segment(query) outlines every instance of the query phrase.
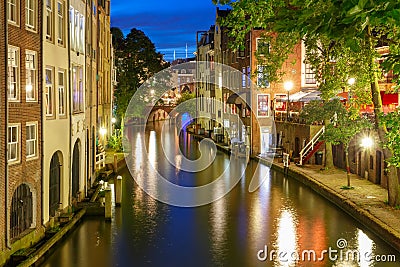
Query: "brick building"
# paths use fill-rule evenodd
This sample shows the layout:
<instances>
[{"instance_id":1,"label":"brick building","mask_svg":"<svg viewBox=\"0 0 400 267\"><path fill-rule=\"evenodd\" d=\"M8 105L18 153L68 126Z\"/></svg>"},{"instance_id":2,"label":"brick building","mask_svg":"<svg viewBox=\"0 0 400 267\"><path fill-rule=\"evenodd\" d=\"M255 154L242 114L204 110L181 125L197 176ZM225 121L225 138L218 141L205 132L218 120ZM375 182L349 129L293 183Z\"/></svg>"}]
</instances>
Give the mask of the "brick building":
<instances>
[{"instance_id":1,"label":"brick building","mask_svg":"<svg viewBox=\"0 0 400 267\"><path fill-rule=\"evenodd\" d=\"M2 173L6 177L2 179L2 190L5 189L0 222L3 232L1 245L0 264L4 262L13 252L27 245L40 239L44 233L44 229L42 225L41 199L42 193L41 185L42 169L41 165L42 147L42 122L41 118L42 90L42 59L41 42L42 26L41 21L42 11L41 7L42 1L21 0L17 2L9 1L5 11L2 5L2 23L6 44L2 43L2 52L1 70L3 71L2 88L7 88L7 95L2 95L2 113L1 119L7 134L6 142L2 142L2 151L6 151L6 162L2 162ZM4 141L4 131L2 135Z\"/></svg>"}]
</instances>

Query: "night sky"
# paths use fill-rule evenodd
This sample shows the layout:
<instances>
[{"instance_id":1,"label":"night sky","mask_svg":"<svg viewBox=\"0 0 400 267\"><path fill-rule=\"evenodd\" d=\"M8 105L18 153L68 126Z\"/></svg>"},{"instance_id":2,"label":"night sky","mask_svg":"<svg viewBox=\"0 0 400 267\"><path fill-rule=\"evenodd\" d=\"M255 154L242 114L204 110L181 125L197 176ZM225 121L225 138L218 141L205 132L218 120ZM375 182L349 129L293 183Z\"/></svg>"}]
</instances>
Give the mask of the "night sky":
<instances>
[{"instance_id":1,"label":"night sky","mask_svg":"<svg viewBox=\"0 0 400 267\"><path fill-rule=\"evenodd\" d=\"M172 61L174 56L174 49L176 52L176 58L186 58L186 43L188 47L188 57L194 57L193 53L196 49L196 31L203 30L208 30L210 26L215 23L215 17L216 7L211 0L146 0L111 0L111 26L120 28L126 35L132 27L142 30L151 40L156 46L157 51L162 53L167 61Z\"/></svg>"}]
</instances>

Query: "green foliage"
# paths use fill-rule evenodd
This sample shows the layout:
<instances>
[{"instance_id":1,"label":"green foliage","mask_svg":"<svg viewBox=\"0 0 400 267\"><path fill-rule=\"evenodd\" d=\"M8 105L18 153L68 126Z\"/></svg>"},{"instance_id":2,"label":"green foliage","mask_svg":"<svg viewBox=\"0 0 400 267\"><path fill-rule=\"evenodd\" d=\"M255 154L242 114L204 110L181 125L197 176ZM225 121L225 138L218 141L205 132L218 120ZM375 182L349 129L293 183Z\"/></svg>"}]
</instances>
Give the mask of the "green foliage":
<instances>
[{"instance_id":1,"label":"green foliage","mask_svg":"<svg viewBox=\"0 0 400 267\"><path fill-rule=\"evenodd\" d=\"M129 102L136 91L146 80L168 66L169 64L163 60L163 57L160 53L156 52L155 46L147 36L141 31L134 28L124 37L121 30L117 28L110 28L113 35L113 45L115 48L117 75L117 85L114 94L115 97L116 111L117 116L124 117Z\"/></svg>"},{"instance_id":2,"label":"green foliage","mask_svg":"<svg viewBox=\"0 0 400 267\"><path fill-rule=\"evenodd\" d=\"M181 96L177 101L176 106L177 104L176 110L177 112L182 113L188 112L192 117L195 116L196 112L196 107L195 94L193 93L188 92L184 92Z\"/></svg>"},{"instance_id":3,"label":"green foliage","mask_svg":"<svg viewBox=\"0 0 400 267\"><path fill-rule=\"evenodd\" d=\"M122 138L123 138L121 129L116 129L113 135L112 134L108 140L108 146L117 152L122 152L123 150L123 145Z\"/></svg>"},{"instance_id":4,"label":"green foliage","mask_svg":"<svg viewBox=\"0 0 400 267\"><path fill-rule=\"evenodd\" d=\"M387 160L389 166L394 166L398 168L400 167L400 112L400 108L396 108L398 109L394 112L386 114L380 114L381 124L387 126L388 130L385 136L386 138L384 146L390 149L393 153L392 157Z\"/></svg>"},{"instance_id":5,"label":"green foliage","mask_svg":"<svg viewBox=\"0 0 400 267\"><path fill-rule=\"evenodd\" d=\"M305 119L309 124L318 121L331 120L330 124L326 125L325 132L322 139L333 144L338 144L342 143L345 147L347 149L350 142L356 134L360 133L363 130L372 127L371 123L366 119L359 116L357 109L351 108L347 109L337 98L327 102L317 101L312 101L304 108L300 114L301 117Z\"/></svg>"}]
</instances>

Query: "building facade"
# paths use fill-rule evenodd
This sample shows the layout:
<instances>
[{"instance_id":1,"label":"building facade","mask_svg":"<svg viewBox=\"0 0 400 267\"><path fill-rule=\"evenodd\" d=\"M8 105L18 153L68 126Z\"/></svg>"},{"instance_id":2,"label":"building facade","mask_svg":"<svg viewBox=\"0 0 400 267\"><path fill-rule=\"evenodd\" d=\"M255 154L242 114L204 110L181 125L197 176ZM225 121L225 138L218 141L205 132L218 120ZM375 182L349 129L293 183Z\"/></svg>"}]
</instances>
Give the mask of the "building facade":
<instances>
[{"instance_id":1,"label":"building facade","mask_svg":"<svg viewBox=\"0 0 400 267\"><path fill-rule=\"evenodd\" d=\"M2 132L1 137L3 141L1 150L6 152L2 160L2 195L1 200L3 205L0 222L4 234L1 238L0 264L4 263L7 258L15 251L24 247L28 243L38 241L44 234L44 228L42 224L42 188L41 184L42 172L42 122L41 118L42 90L42 57L41 42L42 26L41 22L42 8L42 1L21 0L23 1L8 1L6 6L1 5L1 16L3 37L1 54L3 59L1 63L2 77L2 92L7 92L2 97L2 128L7 132Z\"/></svg>"},{"instance_id":2,"label":"building facade","mask_svg":"<svg viewBox=\"0 0 400 267\"><path fill-rule=\"evenodd\" d=\"M74 203L83 199L95 180L96 147L100 138L98 134L100 122L111 132L111 122L113 79L113 52L111 44L109 1L51 0L9 0L7 5L0 5L0 34L5 37L0 42L0 85L2 89L0 95L0 145L4 155L0 157L0 204L2 208L0 212L0 225L4 234L0 235L0 265L5 264L16 251L36 243L44 236L45 230L57 223L59 215L72 212ZM102 137L105 144L107 137Z\"/></svg>"}]
</instances>

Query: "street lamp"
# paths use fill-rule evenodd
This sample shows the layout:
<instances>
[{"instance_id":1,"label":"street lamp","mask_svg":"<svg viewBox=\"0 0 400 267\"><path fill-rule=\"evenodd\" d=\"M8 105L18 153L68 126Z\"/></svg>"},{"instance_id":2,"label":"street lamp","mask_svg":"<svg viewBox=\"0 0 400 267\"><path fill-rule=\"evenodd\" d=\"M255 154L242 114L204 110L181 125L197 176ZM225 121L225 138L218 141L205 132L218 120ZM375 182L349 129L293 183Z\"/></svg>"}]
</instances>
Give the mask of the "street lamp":
<instances>
[{"instance_id":1,"label":"street lamp","mask_svg":"<svg viewBox=\"0 0 400 267\"><path fill-rule=\"evenodd\" d=\"M371 137L364 137L361 141L361 145L362 147L368 149L366 148L371 148L373 145L373 141Z\"/></svg>"},{"instance_id":2,"label":"street lamp","mask_svg":"<svg viewBox=\"0 0 400 267\"><path fill-rule=\"evenodd\" d=\"M355 85L354 84L356 81L356 79L354 78L349 78L347 82L349 86ZM349 87L348 94L348 99L350 105L351 94L350 89Z\"/></svg>"},{"instance_id":3,"label":"street lamp","mask_svg":"<svg viewBox=\"0 0 400 267\"><path fill-rule=\"evenodd\" d=\"M289 121L289 105L290 101L289 97L290 95L290 91L293 87L293 82L291 81L287 81L285 82L284 83L284 88L287 92L287 97L288 95L287 100L287 121Z\"/></svg>"}]
</instances>

